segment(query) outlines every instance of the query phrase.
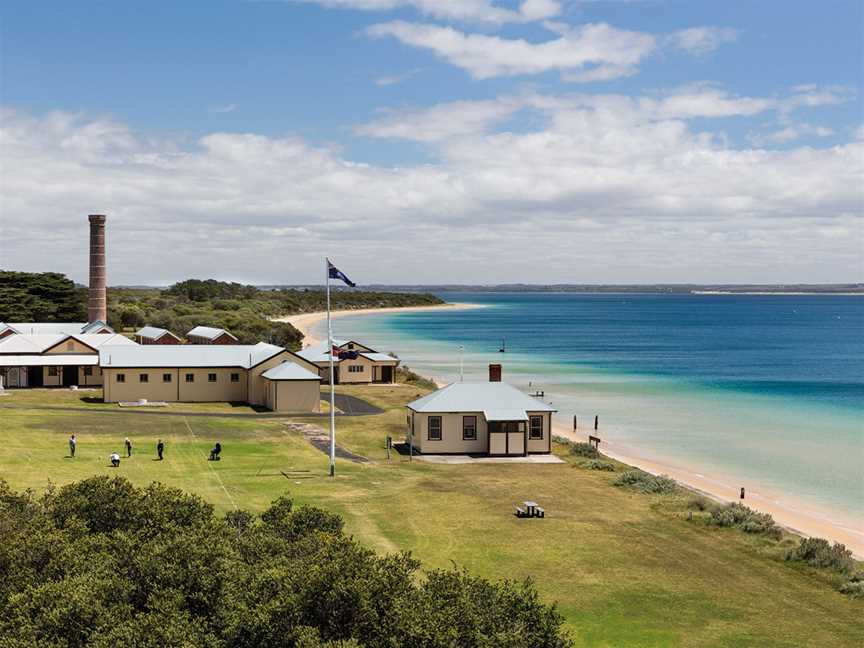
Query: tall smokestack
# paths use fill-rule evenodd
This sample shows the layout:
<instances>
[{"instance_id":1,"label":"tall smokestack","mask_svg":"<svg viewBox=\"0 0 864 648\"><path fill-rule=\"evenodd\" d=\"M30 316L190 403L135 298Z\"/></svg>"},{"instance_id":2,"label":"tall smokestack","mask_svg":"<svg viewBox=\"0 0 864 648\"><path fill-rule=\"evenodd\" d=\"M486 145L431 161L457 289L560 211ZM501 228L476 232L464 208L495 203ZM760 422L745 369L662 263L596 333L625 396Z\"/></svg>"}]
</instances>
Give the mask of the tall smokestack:
<instances>
[{"instance_id":1,"label":"tall smokestack","mask_svg":"<svg viewBox=\"0 0 864 648\"><path fill-rule=\"evenodd\" d=\"M106 263L105 248L105 229L106 215L89 215L90 231L89 285L88 322L99 321L107 322Z\"/></svg>"}]
</instances>

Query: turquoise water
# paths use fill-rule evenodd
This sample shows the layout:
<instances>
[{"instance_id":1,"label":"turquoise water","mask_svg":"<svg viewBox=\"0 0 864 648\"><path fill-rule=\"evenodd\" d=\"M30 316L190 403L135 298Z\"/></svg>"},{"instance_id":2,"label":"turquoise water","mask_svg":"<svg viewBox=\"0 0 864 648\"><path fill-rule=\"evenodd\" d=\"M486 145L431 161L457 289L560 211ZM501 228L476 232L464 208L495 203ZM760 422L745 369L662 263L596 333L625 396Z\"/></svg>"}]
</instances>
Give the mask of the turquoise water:
<instances>
[{"instance_id":1,"label":"turquoise water","mask_svg":"<svg viewBox=\"0 0 864 648\"><path fill-rule=\"evenodd\" d=\"M334 320L335 334L362 340L381 351L394 352L410 367L448 382L459 378L459 345L463 346L465 380L485 379L488 362L503 362L505 379L521 388L545 390L545 399L559 409L557 420L571 428L574 414L586 431L599 414L601 436L622 453L725 478L732 485L755 486L786 505L805 504L835 518L856 523L864 519L864 298L843 296L589 295L555 293L503 294L441 294L448 301L483 304L486 308L347 317ZM497 352L503 338L507 353Z\"/></svg>"}]
</instances>

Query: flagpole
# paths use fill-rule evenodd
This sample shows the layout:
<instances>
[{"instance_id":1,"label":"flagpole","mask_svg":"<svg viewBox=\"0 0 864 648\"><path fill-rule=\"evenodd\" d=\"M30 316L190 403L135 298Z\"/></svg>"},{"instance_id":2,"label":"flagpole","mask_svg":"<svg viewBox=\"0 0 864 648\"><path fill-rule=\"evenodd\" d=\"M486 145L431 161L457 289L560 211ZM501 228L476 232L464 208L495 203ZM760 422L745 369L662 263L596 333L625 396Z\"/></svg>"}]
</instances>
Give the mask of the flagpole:
<instances>
[{"instance_id":1,"label":"flagpole","mask_svg":"<svg viewBox=\"0 0 864 648\"><path fill-rule=\"evenodd\" d=\"M334 375L333 346L331 320L330 287L329 259L325 258L326 289L327 311L328 350L329 362L330 400L330 453L329 476L335 477L335 396Z\"/></svg>"}]
</instances>

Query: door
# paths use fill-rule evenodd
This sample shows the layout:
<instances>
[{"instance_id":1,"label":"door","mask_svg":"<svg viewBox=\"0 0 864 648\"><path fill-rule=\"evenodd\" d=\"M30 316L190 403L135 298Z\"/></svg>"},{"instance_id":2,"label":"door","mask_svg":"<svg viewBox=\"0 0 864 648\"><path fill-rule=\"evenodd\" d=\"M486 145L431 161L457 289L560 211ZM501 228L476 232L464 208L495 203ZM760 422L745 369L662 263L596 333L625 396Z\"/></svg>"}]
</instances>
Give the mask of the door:
<instances>
[{"instance_id":1,"label":"door","mask_svg":"<svg viewBox=\"0 0 864 648\"><path fill-rule=\"evenodd\" d=\"M42 387L44 383L43 380L43 367L39 366L33 366L29 367L28 376L28 380L29 386L34 387Z\"/></svg>"},{"instance_id":2,"label":"door","mask_svg":"<svg viewBox=\"0 0 864 648\"><path fill-rule=\"evenodd\" d=\"M63 386L67 387L79 384L78 383L78 366L67 365L63 367Z\"/></svg>"},{"instance_id":3,"label":"door","mask_svg":"<svg viewBox=\"0 0 864 648\"><path fill-rule=\"evenodd\" d=\"M383 366L379 369L381 369L381 382L386 383L393 383L393 366Z\"/></svg>"}]
</instances>

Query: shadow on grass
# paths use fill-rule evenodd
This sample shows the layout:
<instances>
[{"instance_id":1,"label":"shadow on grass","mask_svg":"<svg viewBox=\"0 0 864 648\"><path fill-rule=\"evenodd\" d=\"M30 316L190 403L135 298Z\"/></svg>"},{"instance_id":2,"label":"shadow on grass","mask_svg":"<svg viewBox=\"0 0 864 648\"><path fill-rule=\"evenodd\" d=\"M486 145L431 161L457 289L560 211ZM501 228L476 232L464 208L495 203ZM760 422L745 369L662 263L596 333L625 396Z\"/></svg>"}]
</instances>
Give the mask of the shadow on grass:
<instances>
[{"instance_id":1,"label":"shadow on grass","mask_svg":"<svg viewBox=\"0 0 864 648\"><path fill-rule=\"evenodd\" d=\"M102 397L85 396L80 398L80 401L86 404L104 404L104 401Z\"/></svg>"}]
</instances>

